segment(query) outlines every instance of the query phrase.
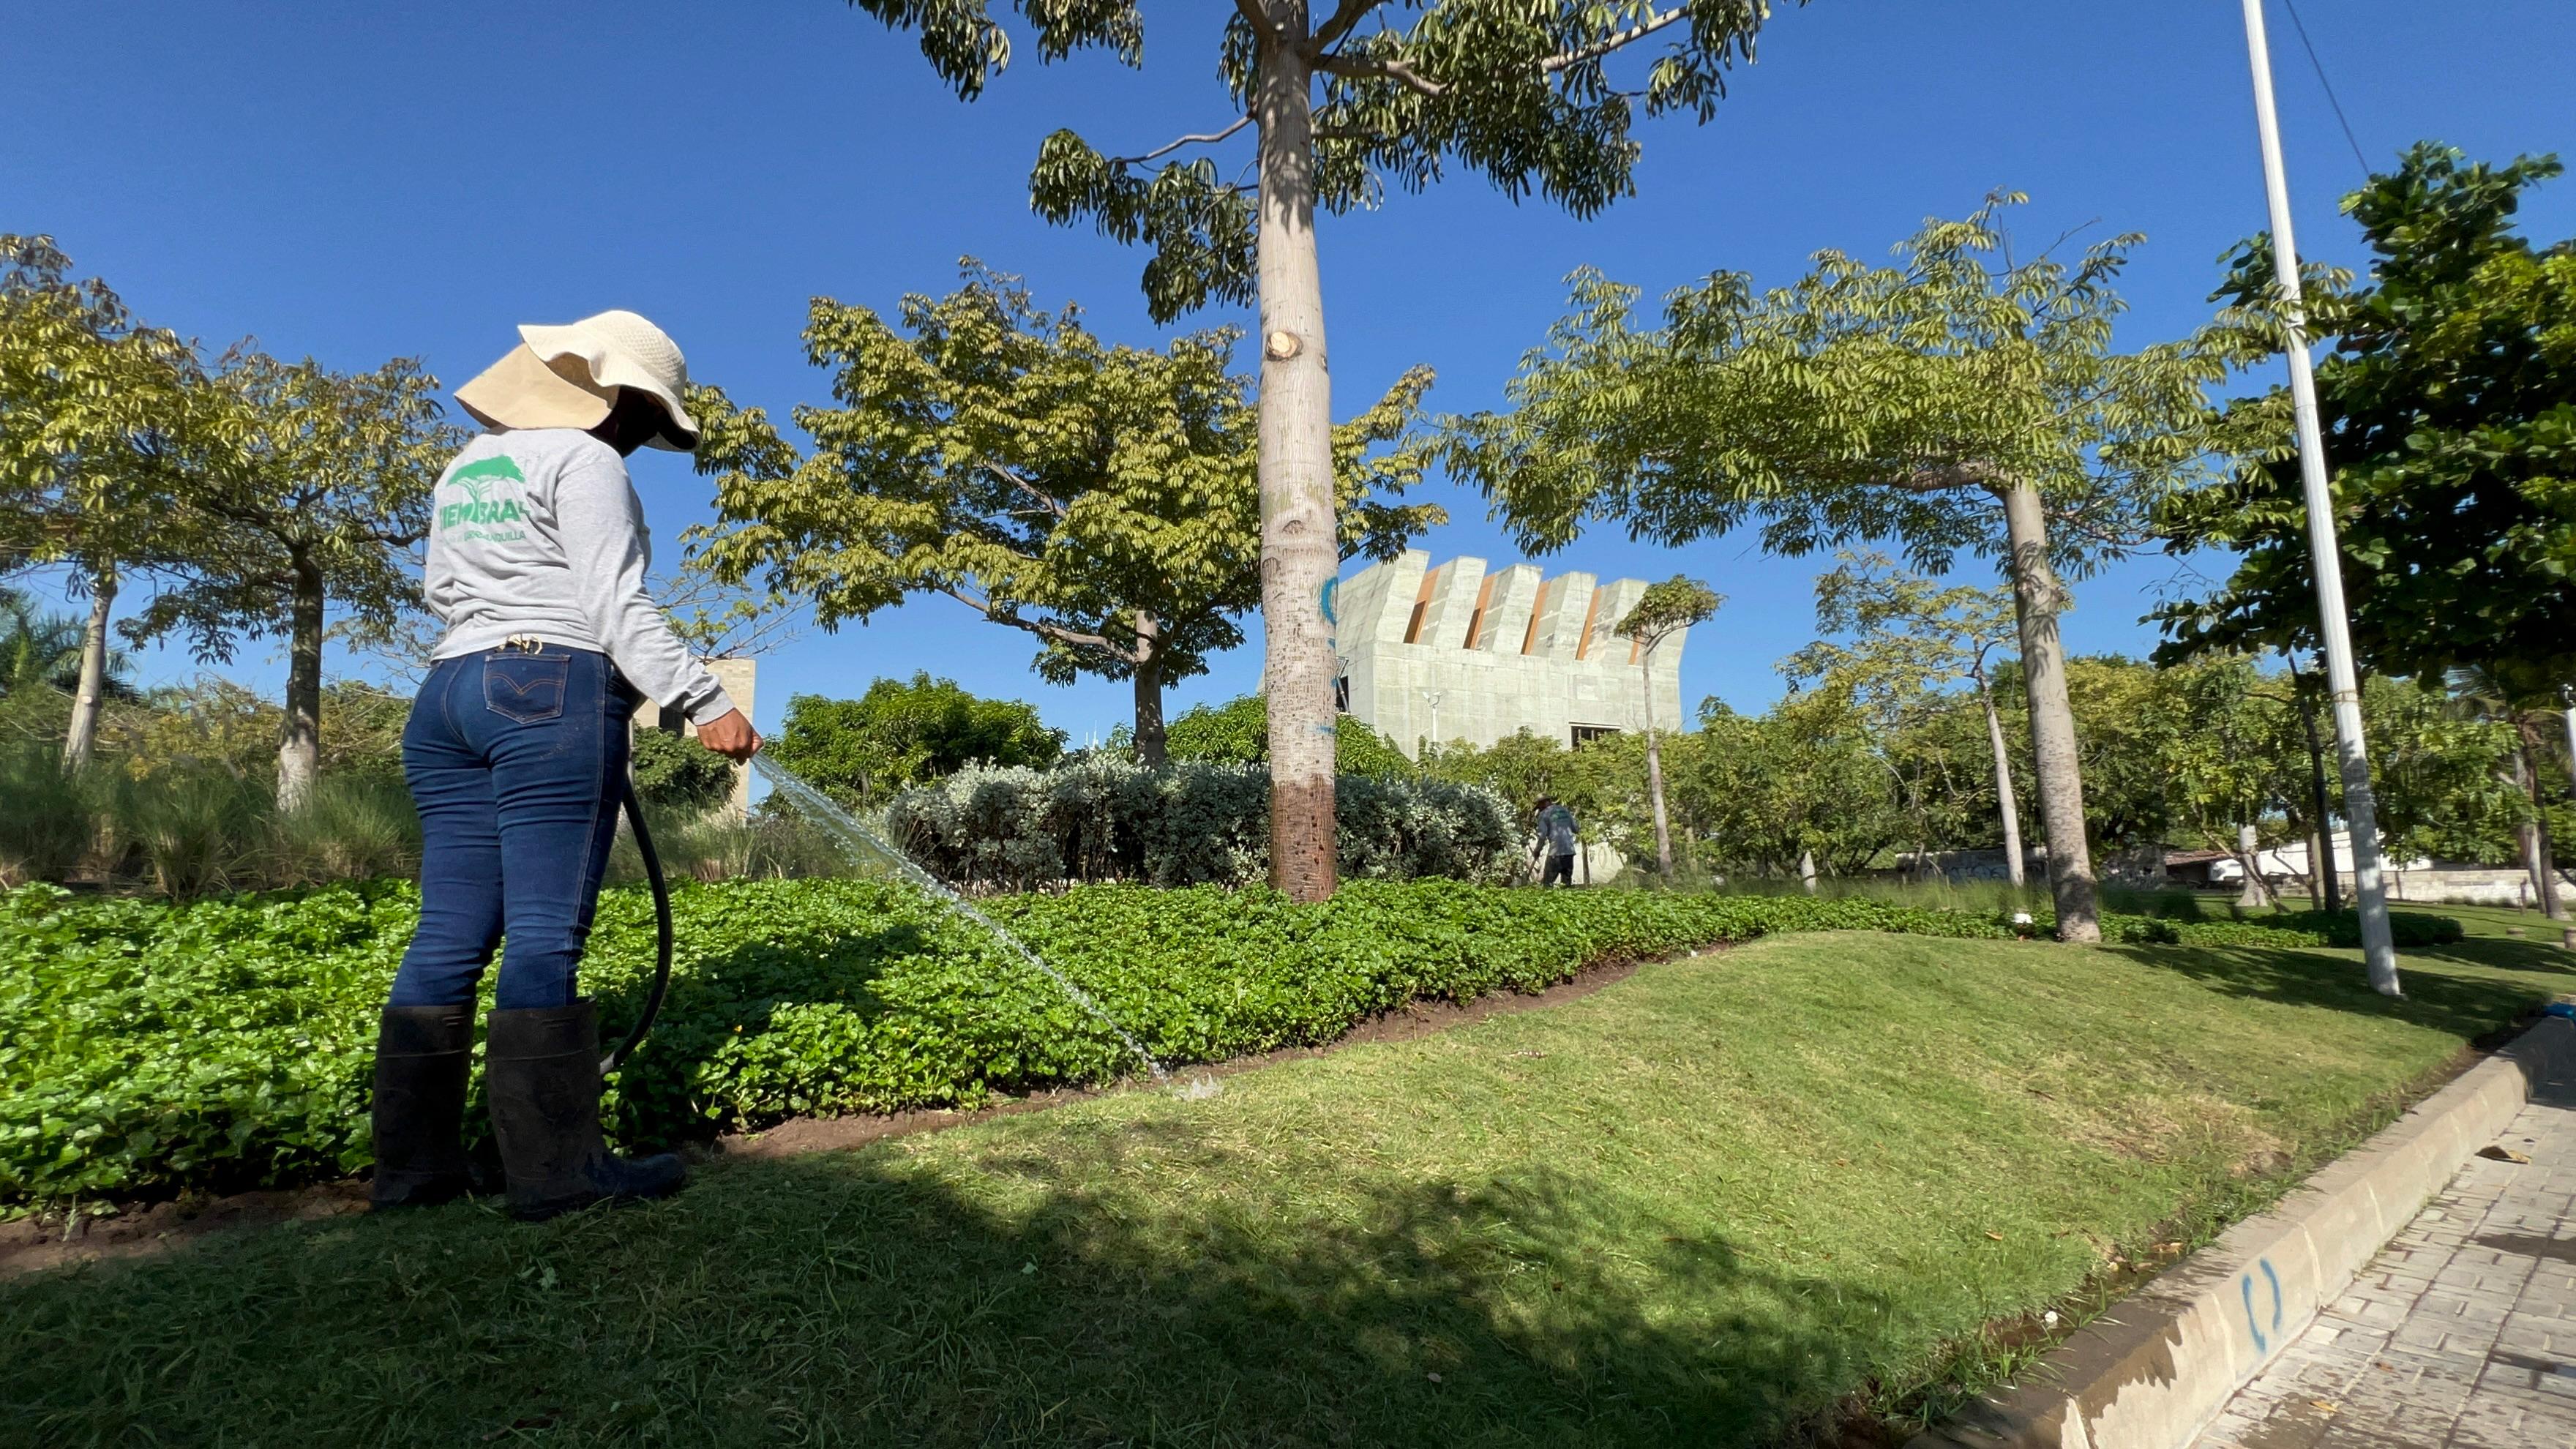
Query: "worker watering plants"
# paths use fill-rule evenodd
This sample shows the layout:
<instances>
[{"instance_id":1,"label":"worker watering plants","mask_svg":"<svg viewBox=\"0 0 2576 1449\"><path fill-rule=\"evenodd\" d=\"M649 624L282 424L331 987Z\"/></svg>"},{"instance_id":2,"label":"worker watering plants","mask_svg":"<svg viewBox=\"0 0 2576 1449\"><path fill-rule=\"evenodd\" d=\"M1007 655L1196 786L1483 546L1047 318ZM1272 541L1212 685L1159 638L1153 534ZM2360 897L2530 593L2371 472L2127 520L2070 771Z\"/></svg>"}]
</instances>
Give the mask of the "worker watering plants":
<instances>
[{"instance_id":1,"label":"worker watering plants","mask_svg":"<svg viewBox=\"0 0 2576 1449\"><path fill-rule=\"evenodd\" d=\"M623 460L640 446L691 452L699 435L685 405L686 363L672 340L640 315L612 310L565 326L522 326L524 343L456 393L460 405L485 428L447 467L436 489L424 580L425 599L446 626L402 737L404 771L422 823L421 918L382 1015L374 1084L375 1206L448 1201L470 1184L461 1135L477 981L505 940L486 1037L487 1095L513 1213L535 1219L604 1200L654 1198L680 1187L684 1170L675 1156L622 1160L606 1150L597 1114L603 1075L594 1007L576 981L628 773L632 709L647 695L695 723L703 745L741 762L761 741L709 670L690 655L644 589L651 555L641 508Z\"/></svg>"}]
</instances>

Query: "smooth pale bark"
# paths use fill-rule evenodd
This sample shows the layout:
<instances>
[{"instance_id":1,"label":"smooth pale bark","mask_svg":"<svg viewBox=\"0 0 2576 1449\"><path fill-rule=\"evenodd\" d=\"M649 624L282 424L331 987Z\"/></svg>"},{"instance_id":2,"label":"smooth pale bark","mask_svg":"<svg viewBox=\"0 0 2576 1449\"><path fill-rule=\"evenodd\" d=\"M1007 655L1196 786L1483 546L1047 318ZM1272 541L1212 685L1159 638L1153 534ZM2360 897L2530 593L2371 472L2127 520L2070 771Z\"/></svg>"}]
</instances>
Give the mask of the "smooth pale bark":
<instances>
[{"instance_id":1,"label":"smooth pale bark","mask_svg":"<svg viewBox=\"0 0 2576 1449\"><path fill-rule=\"evenodd\" d=\"M1805 891L1812 896L1818 890L1817 867L1811 850L1802 850L1798 859L1798 871Z\"/></svg>"},{"instance_id":2,"label":"smooth pale bark","mask_svg":"<svg viewBox=\"0 0 2576 1449\"><path fill-rule=\"evenodd\" d=\"M1650 726L1647 731L1646 754L1659 871L1663 880L1670 881L1673 873L1672 852L1659 750L1654 730Z\"/></svg>"},{"instance_id":3,"label":"smooth pale bark","mask_svg":"<svg viewBox=\"0 0 2576 1449\"><path fill-rule=\"evenodd\" d=\"M92 569L89 579L91 602L83 633L77 682L62 763L66 771L77 771L87 766L94 751L102 707L108 652L108 626L119 583L117 571L111 564Z\"/></svg>"},{"instance_id":4,"label":"smooth pale bark","mask_svg":"<svg viewBox=\"0 0 2576 1449\"><path fill-rule=\"evenodd\" d=\"M2010 883L2017 890L2025 885L2024 855L2006 737L1998 710L1981 672L1976 678L1978 698L1984 712L1995 770L2003 843Z\"/></svg>"},{"instance_id":5,"label":"smooth pale bark","mask_svg":"<svg viewBox=\"0 0 2576 1449\"><path fill-rule=\"evenodd\" d=\"M2237 830L2236 854L2244 874L2237 905L2243 908L2256 908L2265 904L2269 887L2260 870L2259 840L2256 828L2253 824L2240 824Z\"/></svg>"},{"instance_id":6,"label":"smooth pale bark","mask_svg":"<svg viewBox=\"0 0 2576 1449\"><path fill-rule=\"evenodd\" d=\"M290 609L289 670L285 702L285 716L278 756L277 806L281 812L293 813L309 802L318 767L324 621L324 589L319 569L307 561L297 560Z\"/></svg>"},{"instance_id":7,"label":"smooth pale bark","mask_svg":"<svg viewBox=\"0 0 2576 1449\"><path fill-rule=\"evenodd\" d=\"M1652 714L1653 687L1650 666L1652 651L1650 647L1641 662L1641 674L1644 680L1645 750L1659 872L1664 881L1669 882L1674 874L1664 781L1660 763L1660 752Z\"/></svg>"},{"instance_id":8,"label":"smooth pale bark","mask_svg":"<svg viewBox=\"0 0 2576 1449\"><path fill-rule=\"evenodd\" d=\"M1131 676L1134 692L1134 740L1137 759L1144 764L1157 767L1167 762L1167 739L1162 690L1163 660L1158 648L1159 625L1150 611L1137 610L1135 659Z\"/></svg>"},{"instance_id":9,"label":"smooth pale bark","mask_svg":"<svg viewBox=\"0 0 2576 1449\"><path fill-rule=\"evenodd\" d=\"M1261 350L1258 475L1271 805L1271 884L1295 901L1328 899L1335 887L1333 637L1326 609L1339 564L1331 455L1331 407L1314 220L1310 65L1291 39L1310 34L1305 0L1263 0L1272 33L1260 39L1253 113L1259 128L1258 284Z\"/></svg>"},{"instance_id":10,"label":"smooth pale bark","mask_svg":"<svg viewBox=\"0 0 2576 1449\"><path fill-rule=\"evenodd\" d=\"M2034 751L2036 783L2060 940L2075 942L2099 942L2098 895L2086 832L2078 753L2058 620L2066 598L2049 559L2042 499L2033 484L2018 482L1999 488L2006 516L2011 574Z\"/></svg>"}]
</instances>

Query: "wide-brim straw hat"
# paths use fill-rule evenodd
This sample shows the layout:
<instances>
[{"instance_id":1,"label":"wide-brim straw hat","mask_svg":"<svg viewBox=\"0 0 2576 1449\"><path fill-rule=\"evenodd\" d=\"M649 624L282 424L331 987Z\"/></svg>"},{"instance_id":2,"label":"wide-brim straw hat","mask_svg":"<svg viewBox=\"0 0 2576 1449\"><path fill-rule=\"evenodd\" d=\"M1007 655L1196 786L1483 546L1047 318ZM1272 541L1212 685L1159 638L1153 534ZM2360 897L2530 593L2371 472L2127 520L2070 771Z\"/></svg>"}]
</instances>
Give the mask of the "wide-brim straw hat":
<instances>
[{"instance_id":1,"label":"wide-brim straw hat","mask_svg":"<svg viewBox=\"0 0 2576 1449\"><path fill-rule=\"evenodd\" d=\"M701 434L682 400L689 383L684 356L668 335L644 317L630 311L609 310L567 325L520 325L523 344L455 392L460 406L480 423L497 429L592 428L607 417L619 388L635 388L657 399L670 424L646 445L672 451L693 452Z\"/></svg>"}]
</instances>

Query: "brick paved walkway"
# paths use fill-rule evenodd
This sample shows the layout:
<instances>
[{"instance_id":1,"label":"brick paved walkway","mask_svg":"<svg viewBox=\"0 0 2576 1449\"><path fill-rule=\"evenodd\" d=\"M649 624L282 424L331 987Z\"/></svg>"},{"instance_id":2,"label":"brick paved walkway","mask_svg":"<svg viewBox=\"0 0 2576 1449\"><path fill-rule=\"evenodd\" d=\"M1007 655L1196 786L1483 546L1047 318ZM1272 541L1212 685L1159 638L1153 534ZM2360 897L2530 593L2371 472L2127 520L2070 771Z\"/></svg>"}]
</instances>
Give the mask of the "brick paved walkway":
<instances>
[{"instance_id":1,"label":"brick paved walkway","mask_svg":"<svg viewBox=\"0 0 2576 1449\"><path fill-rule=\"evenodd\" d=\"M2530 1156L2527 1165L2476 1157L2378 1256L2344 1295L2231 1401L2196 1449L2435 1449L2439 1446L2493 1446L2497 1449L2568 1449L2576 1444L2576 1083L2552 1082L2516 1118L2497 1145Z\"/></svg>"}]
</instances>

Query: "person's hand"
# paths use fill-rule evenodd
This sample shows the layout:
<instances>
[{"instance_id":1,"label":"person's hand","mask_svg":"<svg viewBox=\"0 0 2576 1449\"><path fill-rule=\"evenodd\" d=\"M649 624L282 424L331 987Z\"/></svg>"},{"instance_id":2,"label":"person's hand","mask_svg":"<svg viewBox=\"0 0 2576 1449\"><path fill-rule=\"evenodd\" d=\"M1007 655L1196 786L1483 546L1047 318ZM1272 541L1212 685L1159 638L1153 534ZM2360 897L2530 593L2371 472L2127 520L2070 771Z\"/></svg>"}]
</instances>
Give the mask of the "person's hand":
<instances>
[{"instance_id":1,"label":"person's hand","mask_svg":"<svg viewBox=\"0 0 2576 1449\"><path fill-rule=\"evenodd\" d=\"M738 708L723 716L698 726L697 740L707 748L738 763L746 762L760 749L762 740L747 718Z\"/></svg>"}]
</instances>

